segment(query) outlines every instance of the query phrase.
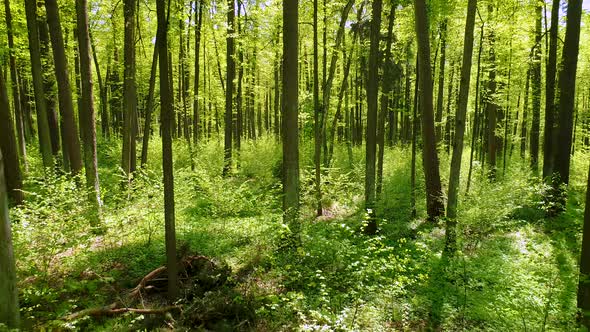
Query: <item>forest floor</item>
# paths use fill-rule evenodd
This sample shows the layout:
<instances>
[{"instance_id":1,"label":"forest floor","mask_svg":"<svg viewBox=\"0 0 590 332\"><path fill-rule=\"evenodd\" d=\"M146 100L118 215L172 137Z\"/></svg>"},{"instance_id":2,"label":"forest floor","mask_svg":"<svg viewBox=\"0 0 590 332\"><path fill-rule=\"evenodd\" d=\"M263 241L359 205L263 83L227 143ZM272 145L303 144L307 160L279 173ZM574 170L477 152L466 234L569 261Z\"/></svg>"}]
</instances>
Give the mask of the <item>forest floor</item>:
<instances>
[{"instance_id":1,"label":"forest floor","mask_svg":"<svg viewBox=\"0 0 590 332\"><path fill-rule=\"evenodd\" d=\"M74 179L53 175L43 178L39 159L33 154L26 184L28 200L24 206L11 210L19 279L20 303L27 329L119 331L156 329L229 331L240 330L273 331L386 331L435 329L449 331L570 331L575 330L577 270L588 154L576 153L566 213L554 218L546 218L542 195L545 189L515 153L505 172L500 169L497 181L490 183L476 164L469 195L461 194L458 229L459 251L452 259L441 255L444 245L444 219L435 225L425 221L423 174L418 165L417 218L411 218L409 149L398 147L386 150L382 203L378 206L379 234L370 238L360 232L365 216L363 210L364 150L354 147L352 162L348 159L345 147L336 147L334 165L322 172L324 217L313 218L313 186L312 147L310 142L303 142L301 160L302 229L300 249L280 248L287 227L282 224L280 198L280 148L271 137L243 145L238 168L230 178L222 178L222 147L216 140L199 146L193 171L185 142L175 142L175 181L176 227L180 259L198 257L206 262L186 273L178 306L157 314L129 311L106 314L70 316L82 310L118 303L119 307L162 308L166 305L154 279L155 290L130 299L129 292L151 271L164 265L163 189L161 183L161 169L152 165L137 172L130 187L121 184L126 180L119 168L120 144L100 142L98 150L103 207L101 226L89 227L91 211ZM153 140L150 150L150 164L161 165L161 144ZM443 183L447 182L449 157L441 153ZM463 174L467 175L467 162L463 164ZM463 176L462 194L467 186Z\"/></svg>"}]
</instances>

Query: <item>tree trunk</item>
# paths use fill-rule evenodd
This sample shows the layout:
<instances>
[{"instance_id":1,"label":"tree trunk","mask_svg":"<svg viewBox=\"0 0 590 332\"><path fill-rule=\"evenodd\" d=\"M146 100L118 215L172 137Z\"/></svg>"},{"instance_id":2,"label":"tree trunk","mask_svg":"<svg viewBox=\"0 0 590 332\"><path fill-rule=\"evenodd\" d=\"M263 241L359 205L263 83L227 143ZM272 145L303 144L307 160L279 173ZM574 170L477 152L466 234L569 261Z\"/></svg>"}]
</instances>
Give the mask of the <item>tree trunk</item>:
<instances>
[{"instance_id":1,"label":"tree trunk","mask_svg":"<svg viewBox=\"0 0 590 332\"><path fill-rule=\"evenodd\" d=\"M580 273L577 298L577 306L580 310L581 322L588 329L590 329L590 251L590 171L589 169L587 184L585 209L584 218L584 222L580 263Z\"/></svg>"},{"instance_id":2,"label":"tree trunk","mask_svg":"<svg viewBox=\"0 0 590 332\"><path fill-rule=\"evenodd\" d=\"M531 153L530 165L534 173L538 173L539 140L540 132L541 93L541 57L542 21L542 4L538 1L535 10L535 45L532 60L532 112L532 121L530 145Z\"/></svg>"},{"instance_id":3,"label":"tree trunk","mask_svg":"<svg viewBox=\"0 0 590 332\"><path fill-rule=\"evenodd\" d=\"M283 150L283 213L284 223L288 225L294 240L298 243L300 230L299 213L299 158L298 141L299 137L298 118L298 84L297 80L298 74L298 0L283 0L283 87L282 120Z\"/></svg>"},{"instance_id":4,"label":"tree trunk","mask_svg":"<svg viewBox=\"0 0 590 332\"><path fill-rule=\"evenodd\" d=\"M521 128L520 141L520 155L522 160L524 161L526 152L527 125L528 109L529 91L531 75L531 70L530 66L527 70L527 77L525 85L525 94L523 106L523 112Z\"/></svg>"},{"instance_id":5,"label":"tree trunk","mask_svg":"<svg viewBox=\"0 0 590 332\"><path fill-rule=\"evenodd\" d=\"M555 153L555 141L556 133L554 129L555 125L555 86L557 66L557 45L559 22L559 10L560 0L552 0L551 23L551 27L549 31L549 51L546 70L545 101L545 126L543 146L543 178L547 178L551 176L553 172L553 165Z\"/></svg>"},{"instance_id":6,"label":"tree trunk","mask_svg":"<svg viewBox=\"0 0 590 332\"><path fill-rule=\"evenodd\" d=\"M383 75L381 79L382 88L382 92L380 100L381 105L378 122L377 138L377 142L379 149L377 159L377 182L376 187L377 199L379 199L382 191L383 177L383 167L385 143L385 123L390 104L389 99L394 82L398 82L399 78L399 71L396 64L395 73L394 70L394 63L391 54L391 49L394 37L393 32L393 27L395 20L396 3L393 1L388 18L388 26L385 52L383 62L382 60L383 71Z\"/></svg>"},{"instance_id":7,"label":"tree trunk","mask_svg":"<svg viewBox=\"0 0 590 332\"><path fill-rule=\"evenodd\" d=\"M234 0L227 0L227 26L227 43L226 47L227 75L227 88L225 92L225 117L224 152L224 160L223 175L227 176L230 174L232 165L232 140L233 94L234 90L233 86L235 75L234 44L235 9Z\"/></svg>"},{"instance_id":8,"label":"tree trunk","mask_svg":"<svg viewBox=\"0 0 590 332\"><path fill-rule=\"evenodd\" d=\"M15 115L19 154L26 171L28 169L27 158L26 141L25 130L24 111L22 105L21 100L26 98L20 94L16 63L16 60L12 22L12 17L10 7L10 0L4 0L6 28L8 37L9 57L11 84L13 100L13 106L15 110Z\"/></svg>"},{"instance_id":9,"label":"tree trunk","mask_svg":"<svg viewBox=\"0 0 590 332\"><path fill-rule=\"evenodd\" d=\"M321 145L322 141L321 136L321 122L320 113L321 113L319 97L319 72L318 49L318 0L314 0L313 13L313 92L314 118L314 155L315 177L316 205L316 216L321 216L323 213L322 204L321 181Z\"/></svg>"},{"instance_id":10,"label":"tree trunk","mask_svg":"<svg viewBox=\"0 0 590 332\"><path fill-rule=\"evenodd\" d=\"M90 54L90 46L87 7L87 0L80 0L76 2L78 39L80 59L81 93L81 107L79 112L84 149L84 160L86 176L86 183L89 190L89 199L92 204L96 206L98 214L96 221L100 221L100 210L102 205L100 195L97 161L96 139L95 116L93 97L93 87Z\"/></svg>"},{"instance_id":11,"label":"tree trunk","mask_svg":"<svg viewBox=\"0 0 590 332\"><path fill-rule=\"evenodd\" d=\"M24 200L22 177L19 161L18 151L18 147L15 135L12 116L11 115L7 88L1 69L0 72L0 149L4 156L4 163L5 171L4 175L0 174L0 176L6 176L6 188L9 198L16 204L21 204ZM0 179L1 182L5 179Z\"/></svg>"},{"instance_id":12,"label":"tree trunk","mask_svg":"<svg viewBox=\"0 0 590 332\"><path fill-rule=\"evenodd\" d=\"M418 53L420 76L420 107L422 111L423 159L426 185L427 205L427 211L429 219L434 220L444 214L444 208L438 158L436 147L436 143L433 106L433 96L432 77L430 59L429 26L426 8L425 0L415 0L415 21L418 44Z\"/></svg>"},{"instance_id":13,"label":"tree trunk","mask_svg":"<svg viewBox=\"0 0 590 332\"><path fill-rule=\"evenodd\" d=\"M62 119L63 144L68 157L68 165L73 175L80 173L82 166L80 144L78 131L74 116L74 109L72 93L67 65L67 58L62 34L57 1L55 0L46 0L45 4L47 15L47 21L49 28L53 53L55 73L57 79L58 87L59 106Z\"/></svg>"},{"instance_id":14,"label":"tree trunk","mask_svg":"<svg viewBox=\"0 0 590 332\"><path fill-rule=\"evenodd\" d=\"M60 131L56 107L57 107L55 92L56 92L54 72L53 67L54 60L49 52L50 48L49 33L47 23L45 17L37 16L37 22L39 34L40 47L42 63L44 96L45 96L49 131L52 155L53 153L54 163L59 161L58 157L60 149Z\"/></svg>"},{"instance_id":15,"label":"tree trunk","mask_svg":"<svg viewBox=\"0 0 590 332\"><path fill-rule=\"evenodd\" d=\"M130 182L131 174L135 171L136 165L136 123L137 101L135 75L136 75L135 38L136 27L135 26L136 18L135 16L136 4L135 0L124 0L124 19L125 23L124 36L124 72L123 95L123 107L124 111L123 118L123 129L122 136L123 140L122 155L122 167Z\"/></svg>"},{"instance_id":16,"label":"tree trunk","mask_svg":"<svg viewBox=\"0 0 590 332\"><path fill-rule=\"evenodd\" d=\"M463 61L461 69L461 77L457 112L455 118L455 138L453 141L453 151L450 170L447 212L446 233L446 241L445 250L450 253L456 252L456 227L457 207L462 158L463 152L466 115L469 96L473 50L474 36L475 14L477 6L477 0L469 0L467 7L467 12L464 37L463 52Z\"/></svg>"},{"instance_id":17,"label":"tree trunk","mask_svg":"<svg viewBox=\"0 0 590 332\"><path fill-rule=\"evenodd\" d=\"M483 49L484 23L482 23L480 30L480 35L478 51L477 73L476 76L475 103L475 108L474 119L472 128L470 156L466 189L466 194L469 193L471 181L473 165L474 156L476 148L476 142L478 135L478 130L480 118L480 95L479 91L480 89L481 67L481 58Z\"/></svg>"},{"instance_id":18,"label":"tree trunk","mask_svg":"<svg viewBox=\"0 0 590 332\"><path fill-rule=\"evenodd\" d=\"M490 30L488 36L490 45L489 54L490 67L488 75L489 75L488 80L486 104L487 128L487 149L489 169L489 179L495 179L496 173L496 167L497 145L496 137L497 117L498 117L497 112L498 107L496 99L496 90L497 86L496 77L496 56L494 47L495 39L495 34L493 30ZM490 3L488 6L488 11L490 18L493 14L493 7Z\"/></svg>"},{"instance_id":19,"label":"tree trunk","mask_svg":"<svg viewBox=\"0 0 590 332\"><path fill-rule=\"evenodd\" d=\"M106 78L103 79L101 73L95 45L91 33L90 38L93 61L95 66L97 79L99 86L100 101L101 117L101 132L104 138L110 138L110 125L108 113L108 103L106 82Z\"/></svg>"},{"instance_id":20,"label":"tree trunk","mask_svg":"<svg viewBox=\"0 0 590 332\"><path fill-rule=\"evenodd\" d=\"M443 137L442 122L444 99L444 84L445 76L446 50L447 29L448 19L445 18L441 24L440 31L440 41L441 53L439 73L438 92L435 123L436 123L436 137L437 145L441 142ZM451 97L450 94L446 97L450 100ZM452 78L450 83L452 85Z\"/></svg>"},{"instance_id":21,"label":"tree trunk","mask_svg":"<svg viewBox=\"0 0 590 332\"><path fill-rule=\"evenodd\" d=\"M149 87L147 101L145 109L145 119L143 136L142 141L141 164L142 168L147 165L148 155L149 142L151 134L152 111L154 108L154 94L156 79L156 75L158 60L158 40L156 36L156 41L154 45L150 75Z\"/></svg>"},{"instance_id":22,"label":"tree trunk","mask_svg":"<svg viewBox=\"0 0 590 332\"><path fill-rule=\"evenodd\" d=\"M168 57L168 51L167 32L168 28L164 5L164 1L157 1L157 16L158 26L157 45L160 61L159 70L160 82L160 95L162 130L162 151L164 186L164 205L165 227L165 239L168 279L168 297L170 301L174 301L178 295L178 274L176 244L175 219L174 188L172 144L172 129L173 97L171 88L167 79L170 71Z\"/></svg>"},{"instance_id":23,"label":"tree trunk","mask_svg":"<svg viewBox=\"0 0 590 332\"><path fill-rule=\"evenodd\" d=\"M43 85L43 77L40 53L39 33L36 20L37 19L36 4L36 0L26 0L25 4L30 55L32 76L34 88L35 102L37 113L37 119L40 150L45 168L53 167L53 156L52 154L46 103Z\"/></svg>"},{"instance_id":24,"label":"tree trunk","mask_svg":"<svg viewBox=\"0 0 590 332\"><path fill-rule=\"evenodd\" d=\"M382 4L382 0L374 0L372 3L372 16L370 30L370 46L368 78L366 89L367 89L367 123L366 134L365 197L365 207L369 215L369 221L364 231L368 234L372 235L376 233L377 229L377 223L375 215L375 200L376 192L375 188L376 140L378 100L378 74L380 31Z\"/></svg>"},{"instance_id":25,"label":"tree trunk","mask_svg":"<svg viewBox=\"0 0 590 332\"><path fill-rule=\"evenodd\" d=\"M10 329L18 329L20 326L20 320L18 296L16 269L12 240L11 229L11 223L9 217L8 198L5 183L5 178L2 153L0 151L0 298L2 302L2 306L0 306L0 324L6 325ZM5 88L2 81L2 88Z\"/></svg>"},{"instance_id":26,"label":"tree trunk","mask_svg":"<svg viewBox=\"0 0 590 332\"><path fill-rule=\"evenodd\" d=\"M201 39L202 17L202 13L204 8L203 4L203 0L197 0L198 4L194 7L199 9L197 9L199 13L195 15L196 24L195 33L195 57L194 68L195 72L194 77L194 84L193 107L193 141L196 146L201 135L200 130L199 96L200 61L199 60Z\"/></svg>"},{"instance_id":27,"label":"tree trunk","mask_svg":"<svg viewBox=\"0 0 590 332\"><path fill-rule=\"evenodd\" d=\"M557 184L569 184L570 153L572 141L574 103L576 83L576 76L579 50L580 28L582 5L582 0L569 0L568 4L566 32L562 55L562 69L559 79L559 120L558 141L561 147L556 152L554 167L559 176Z\"/></svg>"}]
</instances>

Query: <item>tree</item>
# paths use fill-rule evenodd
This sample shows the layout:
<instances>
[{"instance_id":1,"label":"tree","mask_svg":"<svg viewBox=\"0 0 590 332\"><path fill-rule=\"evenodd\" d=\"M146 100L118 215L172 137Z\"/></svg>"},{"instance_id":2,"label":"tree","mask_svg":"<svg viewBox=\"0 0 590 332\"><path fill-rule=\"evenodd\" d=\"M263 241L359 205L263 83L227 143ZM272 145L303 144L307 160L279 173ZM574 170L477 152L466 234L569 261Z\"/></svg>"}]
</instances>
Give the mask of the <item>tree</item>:
<instances>
[{"instance_id":1,"label":"tree","mask_svg":"<svg viewBox=\"0 0 590 332\"><path fill-rule=\"evenodd\" d=\"M531 77L532 85L532 120L530 145L531 153L531 167L536 174L538 171L539 142L540 132L540 120L541 98L541 52L542 30L542 5L540 1L537 0L535 10L535 44L533 52Z\"/></svg>"},{"instance_id":2,"label":"tree","mask_svg":"<svg viewBox=\"0 0 590 332\"><path fill-rule=\"evenodd\" d=\"M143 137L142 141L141 164L142 167L147 164L149 142L151 135L152 111L154 107L154 94L156 79L156 71L158 68L158 41L156 36L156 41L154 45L150 75L150 78L148 92L147 101L145 109L145 119Z\"/></svg>"},{"instance_id":3,"label":"tree","mask_svg":"<svg viewBox=\"0 0 590 332\"><path fill-rule=\"evenodd\" d=\"M375 189L376 140L377 122L378 98L378 72L380 31L382 4L382 0L374 0L372 4L372 17L370 31L370 46L367 88L367 125L366 134L365 197L365 207L370 216L369 222L364 231L368 234L375 234L377 229L376 219L374 215L375 201L376 192Z\"/></svg>"},{"instance_id":4,"label":"tree","mask_svg":"<svg viewBox=\"0 0 590 332\"><path fill-rule=\"evenodd\" d=\"M298 125L298 41L298 0L283 0L283 73L282 77L283 81L282 123L283 169L283 205L284 221L289 227L294 238L298 238L300 229L299 216L299 159L298 142L299 138Z\"/></svg>"},{"instance_id":5,"label":"tree","mask_svg":"<svg viewBox=\"0 0 590 332\"><path fill-rule=\"evenodd\" d=\"M461 69L461 79L459 91L458 107L455 119L455 138L453 142L453 151L450 170L447 212L446 243L446 249L452 253L456 247L455 230L457 211L457 206L463 149L464 143L465 124L467 107L469 97L469 93L473 52L475 15L477 7L477 0L469 0L467 7L467 13L465 27L463 51L463 61Z\"/></svg>"},{"instance_id":6,"label":"tree","mask_svg":"<svg viewBox=\"0 0 590 332\"><path fill-rule=\"evenodd\" d=\"M11 232L11 223L9 217L8 201L5 180L2 152L0 150L0 324L4 324L8 327L18 329L20 324L16 271Z\"/></svg>"},{"instance_id":7,"label":"tree","mask_svg":"<svg viewBox=\"0 0 590 332\"><path fill-rule=\"evenodd\" d=\"M198 12L195 16L196 25L195 32L195 57L194 68L195 72L194 77L193 115L193 141L195 145L198 143L200 133L199 128L200 124L199 103L199 87L200 71L199 60L201 40L202 16L203 9L204 9L202 0L197 0L198 5L194 6L196 7Z\"/></svg>"},{"instance_id":8,"label":"tree","mask_svg":"<svg viewBox=\"0 0 590 332\"><path fill-rule=\"evenodd\" d=\"M447 37L447 30L448 20L446 17L442 22L440 28L440 47L441 51L439 72L438 93L436 108L436 137L437 143L440 143L443 137L442 132L442 120L444 100L444 91L445 69L446 59ZM447 97L450 101L451 97L452 96L448 95ZM452 85L452 78L451 83Z\"/></svg>"},{"instance_id":9,"label":"tree","mask_svg":"<svg viewBox=\"0 0 590 332\"><path fill-rule=\"evenodd\" d=\"M173 98L171 88L167 79L160 79L160 96L161 110L162 132L162 146L164 190L165 239L168 277L168 296L171 301L177 297L178 293L178 272L176 252L175 214L174 191L173 161L172 154L172 134ZM160 61L159 68L160 78L167 78L170 71L168 57L168 40L167 36L168 28L168 23L166 17L164 1L157 1L157 15L158 27L157 44Z\"/></svg>"},{"instance_id":10,"label":"tree","mask_svg":"<svg viewBox=\"0 0 590 332\"><path fill-rule=\"evenodd\" d=\"M494 47L495 41L495 34L493 29L490 29L488 37L490 45L489 52L489 56L490 66L488 74L486 107L487 125L487 155L489 167L489 178L493 180L496 175L496 165L497 147L496 130L497 125L498 109L496 93L497 87L496 76L497 72L496 55ZM491 19L494 9L492 3L488 4L488 15Z\"/></svg>"},{"instance_id":11,"label":"tree","mask_svg":"<svg viewBox=\"0 0 590 332\"><path fill-rule=\"evenodd\" d=\"M549 51L546 72L545 101L545 126L543 146L543 178L547 178L551 176L553 172L553 166L555 151L554 146L555 144L554 139L556 135L554 128L555 124L555 86L557 66L557 46L559 19L559 8L560 0L553 0L551 14L551 26L549 32Z\"/></svg>"},{"instance_id":12,"label":"tree","mask_svg":"<svg viewBox=\"0 0 590 332\"><path fill-rule=\"evenodd\" d=\"M90 41L88 23L87 0L76 1L77 24L77 32L80 62L81 93L79 114L80 118L82 138L84 149L84 160L86 180L90 202L97 208L98 212L97 221L100 217L100 209L102 204L100 194L97 157L95 115L93 97L93 88L92 73L90 55Z\"/></svg>"},{"instance_id":13,"label":"tree","mask_svg":"<svg viewBox=\"0 0 590 332\"><path fill-rule=\"evenodd\" d=\"M37 118L39 142L44 167L47 168L53 167L53 160L49 130L49 126L47 114L47 108L43 84L41 57L41 53L39 39L39 33L37 25L37 6L35 0L25 0L25 6L29 46L29 50L31 62L31 68L34 91L35 104L37 112Z\"/></svg>"},{"instance_id":14,"label":"tree","mask_svg":"<svg viewBox=\"0 0 590 332\"><path fill-rule=\"evenodd\" d=\"M8 195L14 203L21 204L24 199L22 177L19 161L18 150L10 108L6 85L3 75L0 69L0 149L3 153L5 157L4 163L6 179L6 188Z\"/></svg>"},{"instance_id":15,"label":"tree","mask_svg":"<svg viewBox=\"0 0 590 332\"><path fill-rule=\"evenodd\" d=\"M46 0L45 4L47 15L47 19L53 52L54 65L55 73L58 85L58 94L61 117L64 150L67 151L67 157L69 168L74 176L81 171L82 165L79 136L74 117L74 109L66 56L57 2L56 0Z\"/></svg>"},{"instance_id":16,"label":"tree","mask_svg":"<svg viewBox=\"0 0 590 332\"><path fill-rule=\"evenodd\" d=\"M135 75L136 71L135 46L136 39L135 34L136 29L135 25L136 15L135 11L136 5L136 0L125 0L123 3L125 25L124 32L124 72L123 95L123 109L124 107L122 139L123 137L122 158L122 167L124 171L129 178L136 168L136 115L137 101Z\"/></svg>"},{"instance_id":17,"label":"tree","mask_svg":"<svg viewBox=\"0 0 590 332\"><path fill-rule=\"evenodd\" d=\"M233 102L234 83L235 73L234 46L235 7L234 4L235 0L227 0L227 38L226 52L227 70L227 87L225 91L226 102L225 109L225 120L224 143L224 162L223 175L226 176L230 174L232 163L232 132Z\"/></svg>"},{"instance_id":18,"label":"tree","mask_svg":"<svg viewBox=\"0 0 590 332\"><path fill-rule=\"evenodd\" d=\"M20 94L17 71L16 60L16 52L14 42L14 35L12 23L12 16L10 8L10 0L4 0L6 28L8 37L9 59L13 105L15 111L16 129L20 158L24 165L26 170L28 166L27 163L27 154L25 134L23 110L21 106L21 98L25 99Z\"/></svg>"},{"instance_id":19,"label":"tree","mask_svg":"<svg viewBox=\"0 0 590 332\"><path fill-rule=\"evenodd\" d=\"M569 183L570 153L572 141L574 102L575 96L577 64L578 60L582 4L582 0L571 0L568 2L566 31L562 55L562 67L559 78L559 122L558 139L561 146L556 152L554 166L560 178L556 181L556 185Z\"/></svg>"},{"instance_id":20,"label":"tree","mask_svg":"<svg viewBox=\"0 0 590 332\"><path fill-rule=\"evenodd\" d=\"M433 100L432 73L430 58L429 25L427 16L425 0L415 0L415 24L418 46L418 56L420 81L420 108L422 112L423 164L425 174L427 203L427 211L429 219L436 219L444 214L444 206L442 198L442 189L440 177L438 156L436 148L436 142L434 121Z\"/></svg>"},{"instance_id":21,"label":"tree","mask_svg":"<svg viewBox=\"0 0 590 332\"><path fill-rule=\"evenodd\" d=\"M318 44L318 0L314 0L313 4L313 84L313 94L314 116L314 152L316 199L316 215L320 217L323 213L322 205L321 180L321 146L322 142L321 135L321 128L319 92L319 77Z\"/></svg>"},{"instance_id":22,"label":"tree","mask_svg":"<svg viewBox=\"0 0 590 332\"><path fill-rule=\"evenodd\" d=\"M586 328L590 329L590 168L589 170L587 184L583 231L580 265L580 274L577 298L577 305L581 312L581 319L582 323Z\"/></svg>"}]
</instances>

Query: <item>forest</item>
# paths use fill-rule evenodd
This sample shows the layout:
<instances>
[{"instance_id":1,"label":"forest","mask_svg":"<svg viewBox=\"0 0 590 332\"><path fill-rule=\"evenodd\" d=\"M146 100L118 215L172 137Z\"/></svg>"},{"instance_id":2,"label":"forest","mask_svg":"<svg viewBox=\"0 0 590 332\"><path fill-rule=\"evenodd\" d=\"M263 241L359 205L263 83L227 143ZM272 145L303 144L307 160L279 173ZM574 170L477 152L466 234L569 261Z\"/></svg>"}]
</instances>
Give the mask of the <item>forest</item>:
<instances>
[{"instance_id":1,"label":"forest","mask_svg":"<svg viewBox=\"0 0 590 332\"><path fill-rule=\"evenodd\" d=\"M0 331L589 331L590 322L590 3L578 0L3 0L0 23Z\"/></svg>"}]
</instances>

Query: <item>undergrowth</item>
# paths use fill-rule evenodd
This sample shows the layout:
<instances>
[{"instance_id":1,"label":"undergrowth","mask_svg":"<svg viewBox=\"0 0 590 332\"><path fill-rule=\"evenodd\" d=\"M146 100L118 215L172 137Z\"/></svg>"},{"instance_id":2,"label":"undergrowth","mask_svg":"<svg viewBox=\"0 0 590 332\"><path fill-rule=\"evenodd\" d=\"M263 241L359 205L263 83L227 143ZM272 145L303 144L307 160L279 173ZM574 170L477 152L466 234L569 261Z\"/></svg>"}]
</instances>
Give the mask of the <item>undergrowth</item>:
<instances>
[{"instance_id":1,"label":"undergrowth","mask_svg":"<svg viewBox=\"0 0 590 332\"><path fill-rule=\"evenodd\" d=\"M149 166L136 172L130 186L122 185L124 177L118 166L120 142L99 142L99 173L104 204L98 229L91 227L93 211L80 184L85 180L54 173L43 174L34 147L26 182L27 204L11 209L19 281L20 301L26 329L92 330L119 331L160 328L225 330L382 331L435 329L481 331L575 330L575 299L587 155L576 153L566 213L554 218L547 218L543 198L545 187L516 159L491 183L476 162L469 194L460 196L458 232L459 252L454 257L443 257L444 220L435 225L425 222L423 173L417 165L417 218L411 218L409 147L397 147L386 150L382 195L377 207L379 233L371 238L360 232L367 217L363 211L364 151L355 146L352 160L348 160L345 146L337 146L331 166L322 170L324 217L314 218L314 179L311 142L303 143L301 161L302 245L294 250L279 250L280 239L285 230L281 217L280 148L272 137L264 137L254 142L245 142L232 177L222 178L222 148L216 140L200 144L193 152L192 162L185 142L175 142L175 196L179 257L197 254L210 257L231 270L216 287L201 293L188 289L183 299L184 313L159 317L129 313L119 316L65 321L64 316L86 308L106 305L124 296L144 275L165 263L161 153L159 141L151 141ZM449 160L443 153L441 167L443 182L447 177ZM461 192L465 194L466 178L462 176Z\"/></svg>"}]
</instances>

